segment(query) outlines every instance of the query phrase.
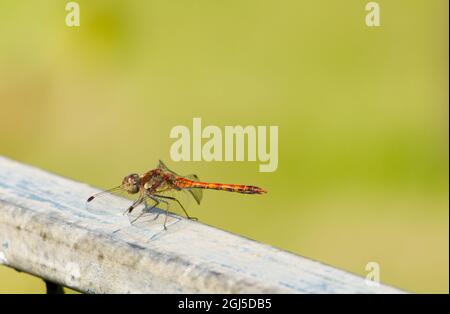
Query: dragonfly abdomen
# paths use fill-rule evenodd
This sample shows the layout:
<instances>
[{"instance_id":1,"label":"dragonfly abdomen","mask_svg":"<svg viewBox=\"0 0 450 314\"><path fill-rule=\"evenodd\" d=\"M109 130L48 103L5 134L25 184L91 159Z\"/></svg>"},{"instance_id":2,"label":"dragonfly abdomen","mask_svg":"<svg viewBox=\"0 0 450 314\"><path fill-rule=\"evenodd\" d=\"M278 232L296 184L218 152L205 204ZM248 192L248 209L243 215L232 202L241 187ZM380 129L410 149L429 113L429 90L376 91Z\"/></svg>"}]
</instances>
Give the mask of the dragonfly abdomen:
<instances>
[{"instance_id":1,"label":"dragonfly abdomen","mask_svg":"<svg viewBox=\"0 0 450 314\"><path fill-rule=\"evenodd\" d=\"M261 188L254 186L234 184L211 183L205 182L198 182L183 178L177 178L177 179L175 184L180 188L196 188L207 189L227 191L231 192L235 192L245 194L260 194L267 193L267 191Z\"/></svg>"}]
</instances>

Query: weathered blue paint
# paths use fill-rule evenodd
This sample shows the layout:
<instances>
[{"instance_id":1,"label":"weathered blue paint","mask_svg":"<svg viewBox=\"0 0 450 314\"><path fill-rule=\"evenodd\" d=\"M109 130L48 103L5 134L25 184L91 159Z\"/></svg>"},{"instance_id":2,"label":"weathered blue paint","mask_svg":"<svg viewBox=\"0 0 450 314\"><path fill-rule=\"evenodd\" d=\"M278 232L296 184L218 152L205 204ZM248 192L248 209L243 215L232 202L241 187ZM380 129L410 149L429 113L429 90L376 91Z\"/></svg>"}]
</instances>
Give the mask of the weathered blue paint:
<instances>
[{"instance_id":1,"label":"weathered blue paint","mask_svg":"<svg viewBox=\"0 0 450 314\"><path fill-rule=\"evenodd\" d=\"M242 293L246 292L315 293L397 293L402 291L384 285L369 287L363 278L318 262L214 228L204 224L173 216L166 232L162 227L164 216L159 208L152 210L147 220L131 225L128 218L111 210L115 206L120 207L122 199L114 200L97 211L87 210L86 198L99 190L87 185L0 157L0 244L0 261L18 269L32 273L57 283L90 293L113 292L133 293L142 292L176 293L187 292Z\"/></svg>"}]
</instances>

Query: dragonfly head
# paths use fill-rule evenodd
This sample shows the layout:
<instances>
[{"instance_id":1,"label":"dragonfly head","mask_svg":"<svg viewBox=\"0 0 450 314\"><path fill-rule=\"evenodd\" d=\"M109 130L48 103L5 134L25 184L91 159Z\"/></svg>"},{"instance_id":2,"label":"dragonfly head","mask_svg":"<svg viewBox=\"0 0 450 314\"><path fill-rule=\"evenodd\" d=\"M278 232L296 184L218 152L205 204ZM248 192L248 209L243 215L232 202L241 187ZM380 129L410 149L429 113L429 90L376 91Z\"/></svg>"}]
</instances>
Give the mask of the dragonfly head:
<instances>
[{"instance_id":1,"label":"dragonfly head","mask_svg":"<svg viewBox=\"0 0 450 314\"><path fill-rule=\"evenodd\" d=\"M121 187L129 193L132 194L134 194L138 192L140 187L140 176L137 174L131 174L124 177L124 178L122 182Z\"/></svg>"}]
</instances>

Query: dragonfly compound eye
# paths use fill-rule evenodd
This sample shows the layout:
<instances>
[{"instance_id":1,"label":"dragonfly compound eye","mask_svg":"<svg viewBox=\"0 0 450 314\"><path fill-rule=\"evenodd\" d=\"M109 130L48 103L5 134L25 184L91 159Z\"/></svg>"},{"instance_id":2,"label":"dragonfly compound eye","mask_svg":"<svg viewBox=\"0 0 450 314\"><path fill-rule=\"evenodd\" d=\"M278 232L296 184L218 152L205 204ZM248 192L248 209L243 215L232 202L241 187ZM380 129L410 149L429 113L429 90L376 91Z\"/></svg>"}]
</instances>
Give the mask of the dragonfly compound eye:
<instances>
[{"instance_id":1,"label":"dragonfly compound eye","mask_svg":"<svg viewBox=\"0 0 450 314\"><path fill-rule=\"evenodd\" d=\"M140 178L138 174L130 174L123 179L122 183L122 187L129 193L133 194L138 192L139 190Z\"/></svg>"}]
</instances>

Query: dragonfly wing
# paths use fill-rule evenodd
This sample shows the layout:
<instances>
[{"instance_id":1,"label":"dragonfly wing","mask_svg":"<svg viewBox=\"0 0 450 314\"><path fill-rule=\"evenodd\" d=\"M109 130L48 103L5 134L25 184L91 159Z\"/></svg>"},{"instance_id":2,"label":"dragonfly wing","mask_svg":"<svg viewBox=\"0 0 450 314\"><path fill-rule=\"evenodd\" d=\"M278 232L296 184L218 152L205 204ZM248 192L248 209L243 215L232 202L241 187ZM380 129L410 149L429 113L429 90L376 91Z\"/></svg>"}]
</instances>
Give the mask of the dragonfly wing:
<instances>
[{"instance_id":1,"label":"dragonfly wing","mask_svg":"<svg viewBox=\"0 0 450 314\"><path fill-rule=\"evenodd\" d=\"M173 212L182 216L189 216L185 213L188 212L192 209L193 202L193 198L191 193L189 189L184 189L178 190L170 189L153 194L156 198L162 201L161 206L162 209L167 209L171 212Z\"/></svg>"},{"instance_id":2,"label":"dragonfly wing","mask_svg":"<svg viewBox=\"0 0 450 314\"><path fill-rule=\"evenodd\" d=\"M95 194L87 201L86 207L90 212L100 214L104 213L119 214L123 213L128 208L137 200L138 195L134 195L128 194L125 190L121 189L117 189L112 192L106 192Z\"/></svg>"},{"instance_id":3,"label":"dragonfly wing","mask_svg":"<svg viewBox=\"0 0 450 314\"><path fill-rule=\"evenodd\" d=\"M158 168L171 173L177 176L185 178L194 181L198 182L200 181L197 175L193 174L192 174L185 176L180 175L170 169L166 166L162 160L159 160ZM189 189L188 191L193 197L197 203L198 205L202 201L203 193L201 189L192 188L194 189Z\"/></svg>"},{"instance_id":4,"label":"dragonfly wing","mask_svg":"<svg viewBox=\"0 0 450 314\"><path fill-rule=\"evenodd\" d=\"M158 168L171 173L177 176L198 182L200 181L197 175L193 174L192 174L185 176L180 175L170 169L166 166L162 160L159 160ZM188 191L193 197L197 203L198 205L201 202L203 194L202 190L200 189L192 188L194 189L189 189Z\"/></svg>"},{"instance_id":5,"label":"dragonfly wing","mask_svg":"<svg viewBox=\"0 0 450 314\"><path fill-rule=\"evenodd\" d=\"M169 172L178 176L180 176L180 175L176 173L167 167L162 160L159 160L158 166L157 167L162 170Z\"/></svg>"},{"instance_id":6,"label":"dragonfly wing","mask_svg":"<svg viewBox=\"0 0 450 314\"><path fill-rule=\"evenodd\" d=\"M194 198L199 205L201 201L203 196L203 192L202 189L194 188L190 189L188 191ZM198 182L200 181L197 175L193 174L189 175L184 177L186 178L193 181Z\"/></svg>"}]
</instances>

